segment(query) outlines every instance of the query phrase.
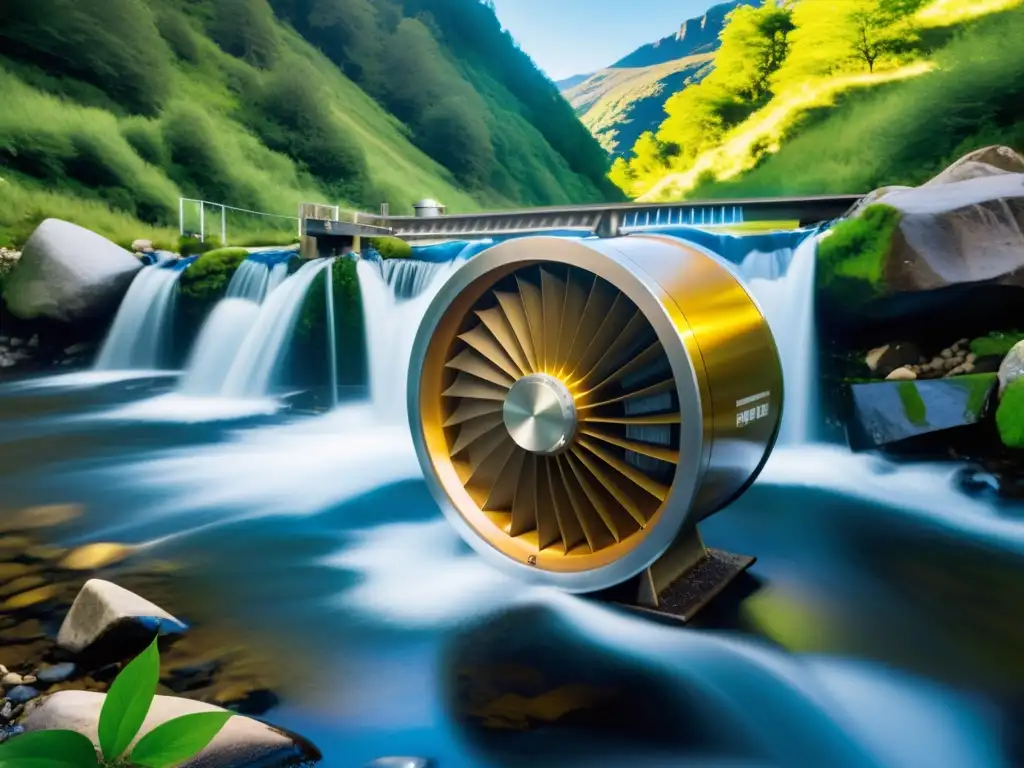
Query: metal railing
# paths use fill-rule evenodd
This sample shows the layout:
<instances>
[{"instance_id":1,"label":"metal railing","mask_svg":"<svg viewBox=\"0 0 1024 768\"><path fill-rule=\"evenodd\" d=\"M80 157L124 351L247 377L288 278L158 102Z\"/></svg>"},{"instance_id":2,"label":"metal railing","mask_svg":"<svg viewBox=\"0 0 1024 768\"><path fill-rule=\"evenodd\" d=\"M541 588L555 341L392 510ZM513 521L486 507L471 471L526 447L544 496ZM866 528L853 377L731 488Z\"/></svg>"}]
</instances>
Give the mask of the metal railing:
<instances>
[{"instance_id":1,"label":"metal railing","mask_svg":"<svg viewBox=\"0 0 1024 768\"><path fill-rule=\"evenodd\" d=\"M205 242L211 228L209 224L216 228L218 223L221 245L228 245L227 211L231 211L270 219L295 221L297 229L297 236L302 236L302 221L306 218L314 218L338 220L341 211L340 207L313 203L303 203L298 206L297 216L292 216L261 211L252 210L215 202L181 197L179 201L179 233L182 237L188 234L198 234L200 242ZM186 204L194 204L198 206L198 232L186 228ZM208 222L206 212L207 206L215 210L212 222Z\"/></svg>"}]
</instances>

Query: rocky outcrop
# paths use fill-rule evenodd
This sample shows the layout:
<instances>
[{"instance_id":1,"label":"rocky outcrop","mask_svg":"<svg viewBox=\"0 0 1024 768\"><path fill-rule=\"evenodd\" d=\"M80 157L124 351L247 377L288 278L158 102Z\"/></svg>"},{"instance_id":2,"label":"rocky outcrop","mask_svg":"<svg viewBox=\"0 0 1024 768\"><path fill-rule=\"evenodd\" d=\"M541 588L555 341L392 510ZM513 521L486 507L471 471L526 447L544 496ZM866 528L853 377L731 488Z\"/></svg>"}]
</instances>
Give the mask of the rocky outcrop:
<instances>
[{"instance_id":1,"label":"rocky outcrop","mask_svg":"<svg viewBox=\"0 0 1024 768\"><path fill-rule=\"evenodd\" d=\"M313 763L322 759L319 751L311 744L297 736L247 717L237 715L230 718L210 744L196 756L179 765L183 768L240 768L259 765L263 768L279 768ZM80 691L63 691L43 698L27 709L20 725L27 732L58 729L67 729L82 733L98 745L97 725L105 698L103 694ZM189 714L224 711L218 707L192 700L165 696L156 696L135 741L166 721Z\"/></svg>"},{"instance_id":2,"label":"rocky outcrop","mask_svg":"<svg viewBox=\"0 0 1024 768\"><path fill-rule=\"evenodd\" d=\"M1000 396L1002 396L1006 390L1011 384L1024 376L1024 340L1014 346L1006 356L1001 363L998 371Z\"/></svg>"},{"instance_id":3,"label":"rocky outcrop","mask_svg":"<svg viewBox=\"0 0 1024 768\"><path fill-rule=\"evenodd\" d=\"M25 244L20 258L4 284L3 299L11 314L23 320L47 319L67 323L94 321L112 315L142 265L139 259L102 236L76 225L56 219L48 219L42 222Z\"/></svg>"},{"instance_id":4,"label":"rocky outcrop","mask_svg":"<svg viewBox=\"0 0 1024 768\"><path fill-rule=\"evenodd\" d=\"M113 583L98 579L91 579L82 587L60 629L57 640L60 647L73 653L108 656L113 659L126 657L138 652L158 633L176 633L185 630L185 624L153 603Z\"/></svg>"},{"instance_id":5,"label":"rocky outcrop","mask_svg":"<svg viewBox=\"0 0 1024 768\"><path fill-rule=\"evenodd\" d=\"M848 440L854 450L872 449L931 433L977 424L987 416L992 393L996 386L996 376L992 374L977 374L930 381L893 381L851 385L852 413L847 425Z\"/></svg>"}]
</instances>

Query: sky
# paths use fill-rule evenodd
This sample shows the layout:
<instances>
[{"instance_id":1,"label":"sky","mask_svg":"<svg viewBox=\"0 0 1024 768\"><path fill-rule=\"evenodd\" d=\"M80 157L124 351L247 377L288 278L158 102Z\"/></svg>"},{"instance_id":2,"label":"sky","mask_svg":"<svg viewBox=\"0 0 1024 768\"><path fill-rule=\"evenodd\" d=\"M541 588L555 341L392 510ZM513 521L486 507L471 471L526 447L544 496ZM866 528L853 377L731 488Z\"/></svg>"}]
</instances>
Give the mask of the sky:
<instances>
[{"instance_id":1,"label":"sky","mask_svg":"<svg viewBox=\"0 0 1024 768\"><path fill-rule=\"evenodd\" d=\"M498 18L535 62L553 80L563 79L572 75L589 73L611 64L642 45L653 42L675 32L685 20L702 15L705 10L721 0L493 0Z\"/></svg>"}]
</instances>

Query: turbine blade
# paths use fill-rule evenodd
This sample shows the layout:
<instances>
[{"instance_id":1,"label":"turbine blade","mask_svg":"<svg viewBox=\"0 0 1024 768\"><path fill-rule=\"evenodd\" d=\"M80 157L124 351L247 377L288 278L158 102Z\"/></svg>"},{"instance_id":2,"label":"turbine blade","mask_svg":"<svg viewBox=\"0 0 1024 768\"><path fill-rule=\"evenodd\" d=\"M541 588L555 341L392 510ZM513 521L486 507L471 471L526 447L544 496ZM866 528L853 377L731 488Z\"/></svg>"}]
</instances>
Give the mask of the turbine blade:
<instances>
[{"instance_id":1,"label":"turbine blade","mask_svg":"<svg viewBox=\"0 0 1024 768\"><path fill-rule=\"evenodd\" d=\"M586 374L590 372L626 326L636 309L630 300L620 293L616 298L608 312L591 338L590 342L577 367L570 375L571 379L578 382L585 378Z\"/></svg>"},{"instance_id":2,"label":"turbine blade","mask_svg":"<svg viewBox=\"0 0 1024 768\"><path fill-rule=\"evenodd\" d=\"M652 425L672 425L681 423L681 414L677 412L672 413L616 417L588 416L582 420L586 423L595 423L614 424L631 426Z\"/></svg>"},{"instance_id":3,"label":"turbine blade","mask_svg":"<svg viewBox=\"0 0 1024 768\"><path fill-rule=\"evenodd\" d=\"M563 546L566 554L585 540L585 536L582 526L567 492L557 458L551 456L544 462L547 466L548 488Z\"/></svg>"},{"instance_id":4,"label":"turbine blade","mask_svg":"<svg viewBox=\"0 0 1024 768\"><path fill-rule=\"evenodd\" d=\"M557 356L558 346L561 329L565 297L565 281L544 268L540 269L544 343L543 348L544 354L543 367L549 373L556 373L559 363Z\"/></svg>"},{"instance_id":5,"label":"turbine blade","mask_svg":"<svg viewBox=\"0 0 1024 768\"><path fill-rule=\"evenodd\" d=\"M516 275L516 279L523 305L533 347L536 366L538 371L544 372L544 353L543 317L541 291L537 286Z\"/></svg>"},{"instance_id":6,"label":"turbine blade","mask_svg":"<svg viewBox=\"0 0 1024 768\"><path fill-rule=\"evenodd\" d=\"M457 438L450 451L452 456L459 454L469 446L489 432L500 427L504 428L502 414L490 414L461 424Z\"/></svg>"},{"instance_id":7,"label":"turbine blade","mask_svg":"<svg viewBox=\"0 0 1024 768\"><path fill-rule=\"evenodd\" d=\"M568 455L558 456L558 464L559 472L566 494L576 518L592 551L608 546L618 540L617 533L613 530L614 524L606 524L600 515L590 503L587 493L581 486L571 466L572 457Z\"/></svg>"},{"instance_id":8,"label":"turbine blade","mask_svg":"<svg viewBox=\"0 0 1024 768\"><path fill-rule=\"evenodd\" d=\"M557 371L556 375L561 375L566 372L572 347L580 328L584 310L595 278L580 270L574 268L569 271L566 283L565 299L558 344L556 350Z\"/></svg>"},{"instance_id":9,"label":"turbine blade","mask_svg":"<svg viewBox=\"0 0 1024 768\"><path fill-rule=\"evenodd\" d=\"M486 328L481 325L474 328L458 337L494 365L510 377L513 382L522 375L516 363L507 353L500 342L492 336Z\"/></svg>"},{"instance_id":10,"label":"turbine blade","mask_svg":"<svg viewBox=\"0 0 1024 768\"><path fill-rule=\"evenodd\" d=\"M672 464L677 464L679 455L677 450L670 448L636 441L605 433L594 428L583 428L581 433L632 452Z\"/></svg>"},{"instance_id":11,"label":"turbine blade","mask_svg":"<svg viewBox=\"0 0 1024 768\"><path fill-rule=\"evenodd\" d=\"M510 513L512 508L526 452L514 445L513 451L505 464L499 477L495 480L485 501L481 508L485 510Z\"/></svg>"},{"instance_id":12,"label":"turbine blade","mask_svg":"<svg viewBox=\"0 0 1024 768\"><path fill-rule=\"evenodd\" d=\"M578 367L593 338L591 329L596 329L602 324L618 295L618 291L605 281L595 276L580 320L579 327L570 350L565 359L566 363L563 372L566 378L570 377Z\"/></svg>"},{"instance_id":13,"label":"turbine blade","mask_svg":"<svg viewBox=\"0 0 1024 768\"><path fill-rule=\"evenodd\" d=\"M472 349L465 349L445 364L446 368L461 371L493 384L509 388L514 383L515 379L505 373L499 368Z\"/></svg>"},{"instance_id":14,"label":"turbine blade","mask_svg":"<svg viewBox=\"0 0 1024 768\"><path fill-rule=\"evenodd\" d=\"M666 392L672 392L675 388L675 380L669 379L632 392L627 393L610 399L595 402L578 404L577 407L579 411L598 408L615 404L631 399L645 397ZM586 393L579 398L581 400L590 393Z\"/></svg>"},{"instance_id":15,"label":"turbine blade","mask_svg":"<svg viewBox=\"0 0 1024 768\"><path fill-rule=\"evenodd\" d=\"M445 428L456 426L462 423L478 417L494 413L502 413L502 403L494 400L465 400L460 402L456 408L443 424Z\"/></svg>"},{"instance_id":16,"label":"turbine blade","mask_svg":"<svg viewBox=\"0 0 1024 768\"><path fill-rule=\"evenodd\" d=\"M536 494L537 509L536 513L539 549L543 550L557 543L560 539L565 543L560 524L559 511L553 493L550 475L550 469L551 461L546 458L538 457L536 482L538 486Z\"/></svg>"},{"instance_id":17,"label":"turbine blade","mask_svg":"<svg viewBox=\"0 0 1024 768\"><path fill-rule=\"evenodd\" d=\"M646 528L646 518L636 503L625 490L620 487L609 473L601 468L592 460L586 454L580 446L574 446L572 452L590 473L612 496L622 509L626 511L641 528Z\"/></svg>"},{"instance_id":18,"label":"turbine blade","mask_svg":"<svg viewBox=\"0 0 1024 768\"><path fill-rule=\"evenodd\" d=\"M508 391L507 387L495 385L465 374L460 373L450 387L443 392L443 396L496 401L503 403Z\"/></svg>"},{"instance_id":19,"label":"turbine blade","mask_svg":"<svg viewBox=\"0 0 1024 768\"><path fill-rule=\"evenodd\" d=\"M521 377L529 372L530 367L522 348L516 338L516 334L503 310L499 307L493 307L489 309L475 312L483 324L492 335L502 346L507 354L515 363Z\"/></svg>"},{"instance_id":20,"label":"turbine blade","mask_svg":"<svg viewBox=\"0 0 1024 768\"><path fill-rule=\"evenodd\" d=\"M536 509L536 456L532 454L527 454L524 459L512 507L509 535L513 537L519 536L537 528Z\"/></svg>"},{"instance_id":21,"label":"turbine blade","mask_svg":"<svg viewBox=\"0 0 1024 768\"><path fill-rule=\"evenodd\" d=\"M536 354L533 343L530 329L522 299L519 293L508 293L495 291L495 293L502 310L515 334L516 339L522 350L528 363L528 372L532 373L538 370Z\"/></svg>"}]
</instances>

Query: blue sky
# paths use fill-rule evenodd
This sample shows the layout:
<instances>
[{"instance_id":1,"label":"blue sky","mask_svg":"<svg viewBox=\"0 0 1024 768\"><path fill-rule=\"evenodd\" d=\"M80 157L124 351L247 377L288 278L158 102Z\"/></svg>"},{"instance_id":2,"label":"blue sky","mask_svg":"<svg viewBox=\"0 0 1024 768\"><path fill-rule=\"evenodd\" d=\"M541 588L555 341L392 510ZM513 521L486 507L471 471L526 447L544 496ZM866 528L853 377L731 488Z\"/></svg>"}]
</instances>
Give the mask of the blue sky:
<instances>
[{"instance_id":1,"label":"blue sky","mask_svg":"<svg viewBox=\"0 0 1024 768\"><path fill-rule=\"evenodd\" d=\"M499 19L536 63L555 81L576 74L588 73L613 63L639 46L659 39L676 31L683 21L703 14L717 0L493 0Z\"/></svg>"}]
</instances>

